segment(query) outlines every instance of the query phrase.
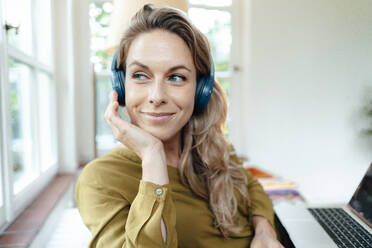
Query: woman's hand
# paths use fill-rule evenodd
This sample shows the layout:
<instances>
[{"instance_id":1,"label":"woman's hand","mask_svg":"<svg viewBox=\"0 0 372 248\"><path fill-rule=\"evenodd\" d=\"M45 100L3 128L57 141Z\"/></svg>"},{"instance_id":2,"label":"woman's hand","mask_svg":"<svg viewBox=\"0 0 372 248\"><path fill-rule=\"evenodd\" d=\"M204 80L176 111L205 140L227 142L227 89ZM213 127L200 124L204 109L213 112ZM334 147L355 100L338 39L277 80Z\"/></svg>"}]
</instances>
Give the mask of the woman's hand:
<instances>
[{"instance_id":1,"label":"woman's hand","mask_svg":"<svg viewBox=\"0 0 372 248\"><path fill-rule=\"evenodd\" d=\"M143 169L142 180L152 182L161 185L169 183L166 161L166 158L162 141L158 139L142 129L122 119L118 113L119 105L117 98L118 96L115 90L110 93L110 101L104 115L105 119L112 131L116 140L117 140L134 152L142 159L142 165Z\"/></svg>"},{"instance_id":2,"label":"woman's hand","mask_svg":"<svg viewBox=\"0 0 372 248\"><path fill-rule=\"evenodd\" d=\"M255 230L255 234L253 240L252 240L250 248L284 248L277 239L275 231L271 225L268 220L263 217L259 216L253 216L253 225Z\"/></svg>"},{"instance_id":3,"label":"woman's hand","mask_svg":"<svg viewBox=\"0 0 372 248\"><path fill-rule=\"evenodd\" d=\"M251 244L250 248L284 248L277 239L272 237L272 236L265 234L255 234L255 235L251 243Z\"/></svg>"},{"instance_id":4,"label":"woman's hand","mask_svg":"<svg viewBox=\"0 0 372 248\"><path fill-rule=\"evenodd\" d=\"M112 131L116 140L117 140L133 151L139 156L143 159L150 150L161 148L162 144L160 140L138 127L122 119L121 118L118 112L119 106L117 99L117 95L116 91L111 91L109 98L110 98L109 104L105 112L104 117Z\"/></svg>"}]
</instances>

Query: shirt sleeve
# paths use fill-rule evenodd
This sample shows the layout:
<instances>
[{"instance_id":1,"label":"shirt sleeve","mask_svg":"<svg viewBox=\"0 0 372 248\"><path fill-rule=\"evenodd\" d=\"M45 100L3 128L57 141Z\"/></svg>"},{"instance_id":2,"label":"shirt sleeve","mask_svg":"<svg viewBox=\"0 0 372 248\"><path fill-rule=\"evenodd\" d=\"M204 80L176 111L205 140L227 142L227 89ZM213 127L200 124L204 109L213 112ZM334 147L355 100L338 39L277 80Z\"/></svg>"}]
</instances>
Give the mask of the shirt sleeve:
<instances>
[{"instance_id":1,"label":"shirt sleeve","mask_svg":"<svg viewBox=\"0 0 372 248\"><path fill-rule=\"evenodd\" d=\"M173 248L177 247L176 218L175 208L169 190L169 185L157 185L150 182L140 181L138 192L131 205L119 192L99 184L93 180L88 181L83 178L79 178L75 190L75 199L80 213L85 224L93 236L88 248L117 248L148 247L165 247ZM161 218L163 218L166 228L166 243L164 243L161 230Z\"/></svg>"},{"instance_id":2,"label":"shirt sleeve","mask_svg":"<svg viewBox=\"0 0 372 248\"><path fill-rule=\"evenodd\" d=\"M247 171L248 187L248 189L250 200L251 215L258 215L266 218L271 224L274 228L274 212L271 199L270 199L264 191L264 190L261 184Z\"/></svg>"}]
</instances>

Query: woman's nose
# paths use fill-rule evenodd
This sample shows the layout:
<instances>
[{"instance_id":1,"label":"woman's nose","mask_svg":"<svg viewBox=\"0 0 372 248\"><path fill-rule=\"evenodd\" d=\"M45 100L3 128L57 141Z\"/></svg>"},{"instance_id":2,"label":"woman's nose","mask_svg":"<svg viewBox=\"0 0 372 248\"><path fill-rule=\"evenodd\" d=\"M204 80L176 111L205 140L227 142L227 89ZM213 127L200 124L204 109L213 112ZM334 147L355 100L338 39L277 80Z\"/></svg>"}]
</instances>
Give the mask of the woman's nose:
<instances>
[{"instance_id":1,"label":"woman's nose","mask_svg":"<svg viewBox=\"0 0 372 248\"><path fill-rule=\"evenodd\" d=\"M152 86L149 90L150 90L148 100L150 104L159 105L167 103L167 95L166 90L163 83L161 79L155 79L155 80Z\"/></svg>"}]
</instances>

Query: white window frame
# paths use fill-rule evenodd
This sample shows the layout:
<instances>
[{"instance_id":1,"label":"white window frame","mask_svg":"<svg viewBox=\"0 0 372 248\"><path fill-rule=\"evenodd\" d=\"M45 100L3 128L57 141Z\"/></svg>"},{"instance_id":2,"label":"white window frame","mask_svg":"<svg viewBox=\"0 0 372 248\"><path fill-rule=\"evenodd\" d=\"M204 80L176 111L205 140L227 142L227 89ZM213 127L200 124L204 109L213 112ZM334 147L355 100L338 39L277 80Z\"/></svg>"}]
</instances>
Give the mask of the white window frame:
<instances>
[{"instance_id":1,"label":"white window frame","mask_svg":"<svg viewBox=\"0 0 372 248\"><path fill-rule=\"evenodd\" d=\"M1 138L0 142L1 168L1 184L4 208L0 208L0 232L4 230L36 197L58 172L57 140L56 123L57 125L56 115L52 114L56 112L56 92L54 62L54 15L51 14L52 21L51 30L51 42L52 62L50 66L42 63L36 59L37 55L36 47L35 36L32 37L33 42L32 55L28 55L7 43L6 32L4 27L5 23L5 1L0 1L0 19L1 23L0 38L0 70L1 74L0 81L0 108L1 112L0 116ZM10 109L8 67L8 59L10 58L26 65L31 69L30 85L38 85L37 76L39 72L47 74L51 80L51 93L55 100L51 104L51 108L52 116L51 120L52 130L52 140L55 141L54 150L57 160L46 170L42 171L40 156L42 153L38 139L33 139L37 143L32 145L35 146L32 163L36 168L38 176L31 182L16 194L14 194L14 183L12 179L13 167L11 141L11 125L9 109ZM38 104L31 104L35 114L32 118L30 124L32 127L31 136L38 137L38 129L39 125ZM34 18L37 13L33 12L31 15L32 29L34 35L35 27L36 23ZM51 12L54 13L54 0L51 0ZM31 87L33 90L33 95L37 95L36 91L37 87ZM33 11L34 1L31 1L31 11Z\"/></svg>"},{"instance_id":2,"label":"white window frame","mask_svg":"<svg viewBox=\"0 0 372 248\"><path fill-rule=\"evenodd\" d=\"M7 193L6 195L7 190L5 186L6 184L5 179L9 177L4 175L5 169L4 169L7 159L5 151L5 141L7 138L8 130L5 130L6 125L5 124L3 107L6 101L5 97L3 97L3 90L2 83L7 76L7 71L4 64L0 60L0 119L0 131L1 129L0 138L0 168L1 168L0 172L1 180L0 178L1 188L1 195L3 204L0 208L0 226L3 226L6 222L6 211ZM1 27L0 33L0 59L5 57L3 46L5 39L4 33ZM2 21L2 3L0 0L0 24L2 28L4 25Z\"/></svg>"}]
</instances>

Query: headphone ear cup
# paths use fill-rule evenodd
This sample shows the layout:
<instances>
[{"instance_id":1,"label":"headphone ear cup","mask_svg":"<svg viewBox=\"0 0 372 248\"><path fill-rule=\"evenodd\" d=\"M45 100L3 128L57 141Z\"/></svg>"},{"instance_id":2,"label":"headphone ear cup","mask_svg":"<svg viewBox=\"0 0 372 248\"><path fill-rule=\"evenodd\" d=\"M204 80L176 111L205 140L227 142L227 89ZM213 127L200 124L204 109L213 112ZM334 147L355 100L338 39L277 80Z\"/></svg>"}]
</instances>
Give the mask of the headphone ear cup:
<instances>
[{"instance_id":1,"label":"headphone ear cup","mask_svg":"<svg viewBox=\"0 0 372 248\"><path fill-rule=\"evenodd\" d=\"M118 95L118 99L119 105L124 107L125 105L125 72L122 70L120 70L116 73L118 73L119 82L119 86L117 91Z\"/></svg>"},{"instance_id":2,"label":"headphone ear cup","mask_svg":"<svg viewBox=\"0 0 372 248\"><path fill-rule=\"evenodd\" d=\"M113 57L111 68L112 76L112 88L117 92L118 96L118 101L120 106L125 106L125 71L119 68L117 68L117 59L119 51L118 49Z\"/></svg>"},{"instance_id":3,"label":"headphone ear cup","mask_svg":"<svg viewBox=\"0 0 372 248\"><path fill-rule=\"evenodd\" d=\"M202 113L206 107L212 93L214 85L214 64L212 58L211 60L211 64L210 75L205 77L202 77L198 80L195 94L195 98L194 103L195 101L194 112L197 114Z\"/></svg>"},{"instance_id":4,"label":"headphone ear cup","mask_svg":"<svg viewBox=\"0 0 372 248\"><path fill-rule=\"evenodd\" d=\"M206 107L212 93L214 84L214 77L203 77L199 79L197 86L195 97L195 105L194 109L196 113L202 113Z\"/></svg>"}]
</instances>

